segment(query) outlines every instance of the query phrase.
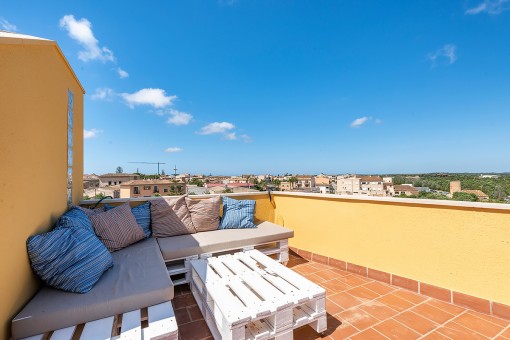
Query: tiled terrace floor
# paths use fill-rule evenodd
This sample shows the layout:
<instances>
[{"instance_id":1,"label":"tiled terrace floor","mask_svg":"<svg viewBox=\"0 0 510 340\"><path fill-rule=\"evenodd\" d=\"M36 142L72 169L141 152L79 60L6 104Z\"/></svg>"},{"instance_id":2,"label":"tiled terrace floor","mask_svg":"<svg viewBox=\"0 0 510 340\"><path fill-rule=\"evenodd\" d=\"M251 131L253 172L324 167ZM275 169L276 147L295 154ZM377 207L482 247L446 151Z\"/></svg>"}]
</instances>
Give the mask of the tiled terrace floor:
<instances>
[{"instance_id":1,"label":"tiled terrace floor","mask_svg":"<svg viewBox=\"0 0 510 340\"><path fill-rule=\"evenodd\" d=\"M294 331L294 339L300 340L317 339L460 339L510 339L510 321L485 315L401 289L325 265L313 262L309 262L292 253L288 266L305 277L325 288L327 292L328 329L323 335L317 334L307 325ZM173 301L181 339L188 340L213 339L191 293L187 286L177 286L176 295Z\"/></svg>"}]
</instances>

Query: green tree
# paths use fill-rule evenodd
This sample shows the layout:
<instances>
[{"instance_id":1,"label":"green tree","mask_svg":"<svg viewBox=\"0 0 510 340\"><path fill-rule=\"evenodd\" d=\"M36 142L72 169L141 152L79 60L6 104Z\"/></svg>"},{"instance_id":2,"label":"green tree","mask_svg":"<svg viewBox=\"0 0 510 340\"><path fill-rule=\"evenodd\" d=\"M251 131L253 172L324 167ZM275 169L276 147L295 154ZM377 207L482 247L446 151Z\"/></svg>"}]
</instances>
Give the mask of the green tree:
<instances>
[{"instance_id":1,"label":"green tree","mask_svg":"<svg viewBox=\"0 0 510 340\"><path fill-rule=\"evenodd\" d=\"M221 192L223 193L233 193L233 190L230 188L226 188L226 189Z\"/></svg>"},{"instance_id":2,"label":"green tree","mask_svg":"<svg viewBox=\"0 0 510 340\"><path fill-rule=\"evenodd\" d=\"M201 180L197 178L193 178L189 183L193 185L197 185L198 187L202 187L204 186L204 182Z\"/></svg>"},{"instance_id":3,"label":"green tree","mask_svg":"<svg viewBox=\"0 0 510 340\"><path fill-rule=\"evenodd\" d=\"M117 174L123 173L123 168L120 166L119 165L116 169L116 173L119 173Z\"/></svg>"},{"instance_id":4,"label":"green tree","mask_svg":"<svg viewBox=\"0 0 510 340\"><path fill-rule=\"evenodd\" d=\"M94 198L96 199L100 199L105 197L104 193L99 193L95 195Z\"/></svg>"},{"instance_id":5,"label":"green tree","mask_svg":"<svg viewBox=\"0 0 510 340\"><path fill-rule=\"evenodd\" d=\"M500 184L496 185L494 189L493 196L496 200L502 200L507 197L506 193L504 189Z\"/></svg>"},{"instance_id":6,"label":"green tree","mask_svg":"<svg viewBox=\"0 0 510 340\"><path fill-rule=\"evenodd\" d=\"M462 201L470 201L474 202L478 201L478 197L474 194L461 192L455 192L452 197L453 200Z\"/></svg>"}]
</instances>

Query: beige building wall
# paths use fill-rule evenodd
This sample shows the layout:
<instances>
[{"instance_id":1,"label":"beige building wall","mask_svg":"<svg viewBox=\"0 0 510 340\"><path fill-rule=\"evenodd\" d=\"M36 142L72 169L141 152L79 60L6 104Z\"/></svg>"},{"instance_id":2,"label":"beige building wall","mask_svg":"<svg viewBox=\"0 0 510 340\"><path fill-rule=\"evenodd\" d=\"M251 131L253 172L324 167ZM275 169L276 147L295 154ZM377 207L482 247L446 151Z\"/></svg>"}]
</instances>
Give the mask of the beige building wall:
<instances>
[{"instance_id":1,"label":"beige building wall","mask_svg":"<svg viewBox=\"0 0 510 340\"><path fill-rule=\"evenodd\" d=\"M120 191L120 198L130 198L131 196L131 188L129 187L124 187L126 188L121 188Z\"/></svg>"},{"instance_id":2,"label":"beige building wall","mask_svg":"<svg viewBox=\"0 0 510 340\"><path fill-rule=\"evenodd\" d=\"M83 89L54 41L7 38L4 32L0 37L0 125L2 132L0 136L0 211L2 236L0 240L0 311L1 329L0 338L7 339L10 335L10 322L13 317L38 289L40 282L32 272L26 250L26 240L31 235L48 231L56 219L67 209L67 116L68 88L74 93L74 155L73 178L73 202L77 204L81 200L83 191Z\"/></svg>"},{"instance_id":3,"label":"beige building wall","mask_svg":"<svg viewBox=\"0 0 510 340\"><path fill-rule=\"evenodd\" d=\"M360 178L352 177L348 178L337 178L337 187L336 192L339 194L357 194L360 192L360 188L361 182Z\"/></svg>"},{"instance_id":4,"label":"beige building wall","mask_svg":"<svg viewBox=\"0 0 510 340\"><path fill-rule=\"evenodd\" d=\"M316 186L323 185L328 185L330 184L330 180L329 177L325 176L319 176L315 177L315 184Z\"/></svg>"}]
</instances>

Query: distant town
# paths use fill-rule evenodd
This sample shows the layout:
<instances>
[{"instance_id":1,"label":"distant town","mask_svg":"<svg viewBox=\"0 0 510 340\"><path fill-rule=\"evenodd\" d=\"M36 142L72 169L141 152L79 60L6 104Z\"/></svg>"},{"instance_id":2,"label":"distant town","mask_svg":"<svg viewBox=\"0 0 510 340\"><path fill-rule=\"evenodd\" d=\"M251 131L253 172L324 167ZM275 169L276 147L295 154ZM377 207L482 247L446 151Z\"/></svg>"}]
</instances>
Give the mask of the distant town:
<instances>
[{"instance_id":1,"label":"distant town","mask_svg":"<svg viewBox=\"0 0 510 340\"><path fill-rule=\"evenodd\" d=\"M220 194L225 193L246 193L270 190L309 193L411 198L506 203L510 203L510 174L465 174L442 173L411 175L402 174L388 175L369 175L347 174L334 175L322 174L315 175L293 174L245 174L237 176L206 175L200 174L165 174L164 169L160 174L150 175L139 173L124 173L119 166L114 173L84 175L84 199L97 199L107 196L114 198L129 198L159 196Z\"/></svg>"}]
</instances>

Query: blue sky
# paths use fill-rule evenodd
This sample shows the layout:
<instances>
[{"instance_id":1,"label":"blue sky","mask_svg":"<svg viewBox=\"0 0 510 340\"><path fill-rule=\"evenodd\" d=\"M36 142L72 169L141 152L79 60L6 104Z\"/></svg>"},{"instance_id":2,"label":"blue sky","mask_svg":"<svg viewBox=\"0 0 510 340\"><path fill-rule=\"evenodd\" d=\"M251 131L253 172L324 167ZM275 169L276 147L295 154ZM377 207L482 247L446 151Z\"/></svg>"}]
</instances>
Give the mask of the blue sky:
<instances>
[{"instance_id":1,"label":"blue sky","mask_svg":"<svg viewBox=\"0 0 510 340\"><path fill-rule=\"evenodd\" d=\"M260 173L363 173L468 172L509 171L510 97L510 0L332 1L217 0L155 1L143 5L139 2L112 2L28 1L19 0L0 3L0 27L57 41L85 88L85 173L113 172L119 164L126 171L135 171L137 167L129 161L164 162L167 174L176 164L180 172L223 174ZM141 172L154 173L157 167L138 165Z\"/></svg>"}]
</instances>

